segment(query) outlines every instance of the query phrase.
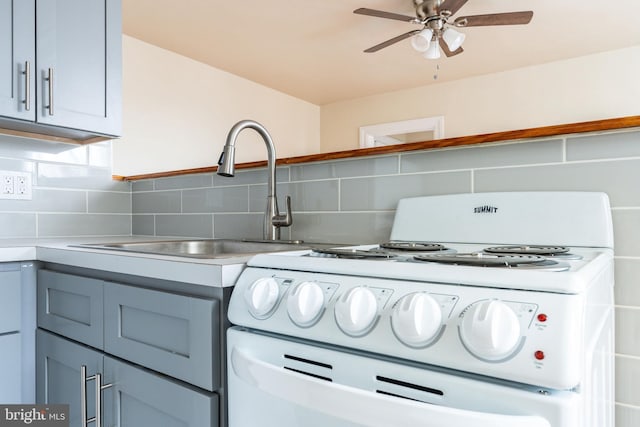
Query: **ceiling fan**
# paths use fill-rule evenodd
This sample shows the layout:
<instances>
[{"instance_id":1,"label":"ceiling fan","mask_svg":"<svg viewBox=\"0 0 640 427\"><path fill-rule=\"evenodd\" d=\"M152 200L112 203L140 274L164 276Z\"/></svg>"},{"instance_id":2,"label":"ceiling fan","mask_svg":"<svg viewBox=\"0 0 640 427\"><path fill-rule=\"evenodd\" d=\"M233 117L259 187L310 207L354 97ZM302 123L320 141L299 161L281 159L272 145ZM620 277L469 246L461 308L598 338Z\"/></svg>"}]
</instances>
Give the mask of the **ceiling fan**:
<instances>
[{"instance_id":1,"label":"ceiling fan","mask_svg":"<svg viewBox=\"0 0 640 427\"><path fill-rule=\"evenodd\" d=\"M411 41L414 48L429 59L436 59L440 57L440 48L448 58L463 52L462 44L465 38L463 33L457 31L452 27L468 27L502 25L519 25L528 24L533 16L533 12L529 11L463 16L453 19L453 15L466 4L468 0L413 0L416 17L365 8L356 9L353 13L402 21L414 24L420 25L424 28L410 31L383 42L367 49L363 52L372 53L413 36Z\"/></svg>"}]
</instances>

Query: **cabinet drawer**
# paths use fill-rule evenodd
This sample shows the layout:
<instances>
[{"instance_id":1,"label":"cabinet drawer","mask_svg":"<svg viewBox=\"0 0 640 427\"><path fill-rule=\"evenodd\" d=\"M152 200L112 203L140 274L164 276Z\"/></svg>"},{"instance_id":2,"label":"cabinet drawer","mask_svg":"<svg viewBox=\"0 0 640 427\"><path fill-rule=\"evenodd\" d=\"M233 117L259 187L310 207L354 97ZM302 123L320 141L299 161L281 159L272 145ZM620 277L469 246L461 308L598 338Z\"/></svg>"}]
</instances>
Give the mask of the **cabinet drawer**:
<instances>
[{"instance_id":1,"label":"cabinet drawer","mask_svg":"<svg viewBox=\"0 0 640 427\"><path fill-rule=\"evenodd\" d=\"M106 352L120 357L211 391L218 389L220 384L220 361L216 355L220 355L219 324L219 301L185 296L122 285L105 281L104 292L104 314L105 318L104 347Z\"/></svg>"},{"instance_id":2,"label":"cabinet drawer","mask_svg":"<svg viewBox=\"0 0 640 427\"><path fill-rule=\"evenodd\" d=\"M20 330L21 314L21 273L18 267L18 271L0 271L0 334L19 331Z\"/></svg>"},{"instance_id":3,"label":"cabinet drawer","mask_svg":"<svg viewBox=\"0 0 640 427\"><path fill-rule=\"evenodd\" d=\"M135 367L112 358L105 356L104 361L104 369L105 381L113 384L112 389L105 390L104 420L106 426L154 426L219 427L219 404L217 395L186 386L170 379Z\"/></svg>"},{"instance_id":4,"label":"cabinet drawer","mask_svg":"<svg viewBox=\"0 0 640 427\"><path fill-rule=\"evenodd\" d=\"M39 327L46 329L97 348L103 349L103 281L85 277L44 270L39 270L37 284L37 322Z\"/></svg>"}]
</instances>

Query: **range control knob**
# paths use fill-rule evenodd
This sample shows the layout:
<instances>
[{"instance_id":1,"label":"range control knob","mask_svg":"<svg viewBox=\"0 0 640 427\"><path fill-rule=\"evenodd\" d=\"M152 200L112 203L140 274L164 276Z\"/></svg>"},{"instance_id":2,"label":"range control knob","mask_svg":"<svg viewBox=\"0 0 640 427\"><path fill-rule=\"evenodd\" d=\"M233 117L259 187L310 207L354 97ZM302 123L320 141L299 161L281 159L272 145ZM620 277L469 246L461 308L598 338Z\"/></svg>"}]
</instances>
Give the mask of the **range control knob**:
<instances>
[{"instance_id":1,"label":"range control knob","mask_svg":"<svg viewBox=\"0 0 640 427\"><path fill-rule=\"evenodd\" d=\"M442 319L442 311L440 306L436 300L428 294L423 292L419 292L406 295L398 301L392 313L391 322L392 328L397 338L405 344L411 347L423 347L429 344L436 336L441 327Z\"/></svg>"},{"instance_id":2,"label":"range control knob","mask_svg":"<svg viewBox=\"0 0 640 427\"><path fill-rule=\"evenodd\" d=\"M514 352L520 341L521 332L519 319L513 310L504 302L497 300L484 300L473 304L464 311L462 321L460 325L460 337L465 346L471 353L479 358L492 361L504 359Z\"/></svg>"},{"instance_id":3,"label":"range control knob","mask_svg":"<svg viewBox=\"0 0 640 427\"><path fill-rule=\"evenodd\" d=\"M277 304L280 292L278 282L273 278L260 278L253 282L246 290L244 296L250 313L255 317L261 319L268 317Z\"/></svg>"},{"instance_id":4,"label":"range control knob","mask_svg":"<svg viewBox=\"0 0 640 427\"><path fill-rule=\"evenodd\" d=\"M361 336L367 333L373 325L377 315L378 307L376 296L368 287L360 286L351 289L341 296L337 301L335 307L335 318L338 325L342 331L351 336Z\"/></svg>"},{"instance_id":5,"label":"range control knob","mask_svg":"<svg viewBox=\"0 0 640 427\"><path fill-rule=\"evenodd\" d=\"M322 288L316 282L302 282L294 287L290 292L287 301L287 309L289 316L293 322L299 326L304 327L313 325L319 318L323 309L325 300Z\"/></svg>"}]
</instances>

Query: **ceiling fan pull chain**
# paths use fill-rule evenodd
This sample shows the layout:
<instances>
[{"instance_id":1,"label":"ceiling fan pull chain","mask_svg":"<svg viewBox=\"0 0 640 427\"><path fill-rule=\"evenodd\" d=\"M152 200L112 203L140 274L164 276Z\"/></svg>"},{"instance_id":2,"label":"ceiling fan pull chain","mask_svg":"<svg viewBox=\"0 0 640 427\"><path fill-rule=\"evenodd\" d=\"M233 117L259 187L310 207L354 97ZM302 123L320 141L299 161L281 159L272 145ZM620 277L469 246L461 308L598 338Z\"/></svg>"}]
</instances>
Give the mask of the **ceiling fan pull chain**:
<instances>
[{"instance_id":1,"label":"ceiling fan pull chain","mask_svg":"<svg viewBox=\"0 0 640 427\"><path fill-rule=\"evenodd\" d=\"M436 80L438 79L439 71L440 67L439 69L439 64L436 64L436 70L434 76L433 74L433 79Z\"/></svg>"}]
</instances>

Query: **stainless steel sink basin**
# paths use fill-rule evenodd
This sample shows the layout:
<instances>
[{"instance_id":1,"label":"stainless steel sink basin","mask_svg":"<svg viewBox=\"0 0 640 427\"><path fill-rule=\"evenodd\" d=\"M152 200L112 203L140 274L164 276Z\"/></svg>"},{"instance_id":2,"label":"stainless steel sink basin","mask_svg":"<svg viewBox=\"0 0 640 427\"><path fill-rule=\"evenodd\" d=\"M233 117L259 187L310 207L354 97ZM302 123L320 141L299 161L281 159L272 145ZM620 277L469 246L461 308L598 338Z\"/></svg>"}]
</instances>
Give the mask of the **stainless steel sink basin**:
<instances>
[{"instance_id":1,"label":"stainless steel sink basin","mask_svg":"<svg viewBox=\"0 0 640 427\"><path fill-rule=\"evenodd\" d=\"M196 240L178 240L154 241L75 245L78 247L121 251L162 255L180 256L198 258L227 258L251 255L261 253L297 250L307 248L301 241L261 241L226 239L198 239Z\"/></svg>"}]
</instances>

